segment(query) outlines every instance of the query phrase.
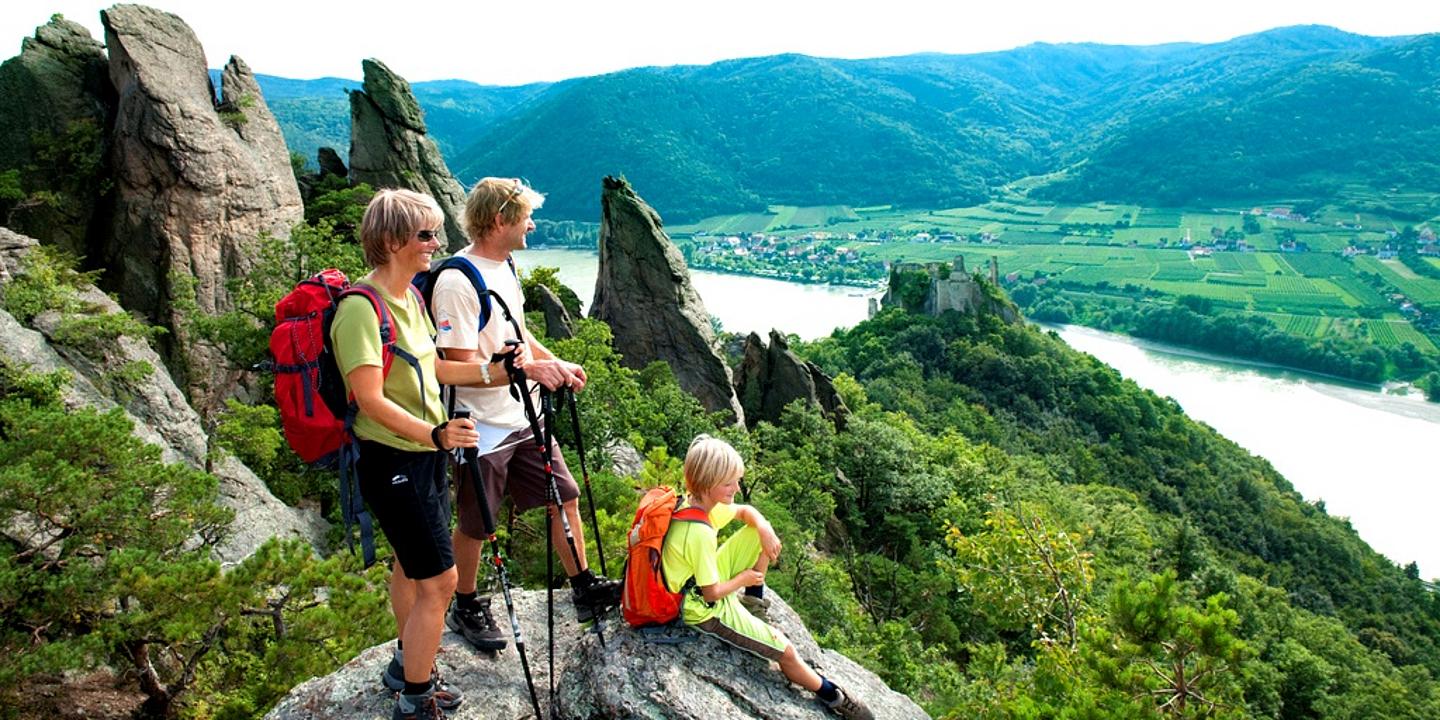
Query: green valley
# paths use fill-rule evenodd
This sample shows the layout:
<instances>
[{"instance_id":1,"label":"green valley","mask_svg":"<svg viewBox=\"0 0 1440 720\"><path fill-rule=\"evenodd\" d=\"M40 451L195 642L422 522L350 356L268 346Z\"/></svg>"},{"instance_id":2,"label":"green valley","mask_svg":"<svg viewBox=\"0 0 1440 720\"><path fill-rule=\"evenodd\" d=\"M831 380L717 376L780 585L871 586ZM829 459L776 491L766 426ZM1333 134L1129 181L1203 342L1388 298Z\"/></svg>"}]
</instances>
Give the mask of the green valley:
<instances>
[{"instance_id":1,"label":"green valley","mask_svg":"<svg viewBox=\"0 0 1440 720\"><path fill-rule=\"evenodd\" d=\"M813 282L880 284L894 262L949 262L963 256L967 270L984 271L993 257L1002 283L1033 318L1062 322L1076 322L1194 346L1198 340L1174 329L1161 336L1136 324L1136 313L1179 306L1205 316L1238 318L1311 345L1330 344L1330 360L1298 359L1298 349L1268 354L1260 347L1203 348L1373 382L1386 377L1418 378L1435 369L1440 343L1440 251L1431 222L1417 228L1401 218L1343 211L1334 206L1264 204L1234 208L1172 208L1102 203L1057 206L1013 195L1011 200L943 210L905 211L889 206L769 207L766 212L723 215L669 228L693 267ZM1351 362L1369 346L1383 353L1358 366Z\"/></svg>"}]
</instances>

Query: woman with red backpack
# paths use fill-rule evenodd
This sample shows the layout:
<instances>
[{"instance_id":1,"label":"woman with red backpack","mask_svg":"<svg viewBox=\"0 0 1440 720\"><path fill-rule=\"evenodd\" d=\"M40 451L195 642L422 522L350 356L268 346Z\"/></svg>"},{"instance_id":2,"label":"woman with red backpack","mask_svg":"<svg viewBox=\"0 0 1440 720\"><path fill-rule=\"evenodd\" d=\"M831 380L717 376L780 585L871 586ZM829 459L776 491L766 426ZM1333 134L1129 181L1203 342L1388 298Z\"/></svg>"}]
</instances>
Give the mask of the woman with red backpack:
<instances>
[{"instance_id":1,"label":"woman with red backpack","mask_svg":"<svg viewBox=\"0 0 1440 720\"><path fill-rule=\"evenodd\" d=\"M383 300L393 344L388 353L382 351L381 316L369 298L352 293L340 300L331 323L330 337L340 372L357 408L352 428L359 445L358 474L360 491L395 553L389 594L397 625L397 650L382 679L387 687L400 692L392 719L443 718L442 710L460 705L460 693L439 680L434 662L443 628L444 613L457 582L450 534L446 450L476 446L478 436L470 419L446 420L439 386L481 383L481 366L437 360L433 325L410 279L428 269L432 254L441 248L444 214L432 197L406 190L380 189L367 207L360 226L361 244L371 272L355 282ZM404 361L390 371L395 358Z\"/></svg>"}]
</instances>

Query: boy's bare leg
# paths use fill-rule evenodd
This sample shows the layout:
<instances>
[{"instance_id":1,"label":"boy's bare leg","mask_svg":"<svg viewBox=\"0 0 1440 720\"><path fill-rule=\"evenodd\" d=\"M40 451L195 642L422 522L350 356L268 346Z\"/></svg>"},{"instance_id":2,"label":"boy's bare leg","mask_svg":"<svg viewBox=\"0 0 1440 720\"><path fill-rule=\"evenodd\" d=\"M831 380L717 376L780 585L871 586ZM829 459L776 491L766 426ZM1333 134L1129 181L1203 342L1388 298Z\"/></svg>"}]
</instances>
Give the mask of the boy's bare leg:
<instances>
[{"instance_id":1,"label":"boy's bare leg","mask_svg":"<svg viewBox=\"0 0 1440 720\"><path fill-rule=\"evenodd\" d=\"M812 692L818 691L821 686L821 678L802 660L798 656L792 643L787 645L786 649L779 661L780 669L786 678L792 682Z\"/></svg>"}]
</instances>

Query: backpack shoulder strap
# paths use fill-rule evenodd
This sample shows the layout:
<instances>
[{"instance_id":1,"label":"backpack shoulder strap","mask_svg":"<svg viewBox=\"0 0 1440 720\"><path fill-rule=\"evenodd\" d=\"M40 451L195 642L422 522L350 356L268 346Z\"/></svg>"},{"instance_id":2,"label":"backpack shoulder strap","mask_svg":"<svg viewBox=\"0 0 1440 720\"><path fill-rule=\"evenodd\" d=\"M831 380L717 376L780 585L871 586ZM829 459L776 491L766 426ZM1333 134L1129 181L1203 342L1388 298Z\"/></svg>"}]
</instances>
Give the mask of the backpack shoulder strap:
<instances>
[{"instance_id":1,"label":"backpack shoulder strap","mask_svg":"<svg viewBox=\"0 0 1440 720\"><path fill-rule=\"evenodd\" d=\"M428 285L432 292L440 273L448 269L454 269L463 273L469 281L475 291L480 307L478 328L484 328L490 319L491 314L490 295L487 284L479 270L471 261L460 255L453 255L445 259L434 271L434 275ZM514 273L513 261L506 259Z\"/></svg>"},{"instance_id":2,"label":"backpack shoulder strap","mask_svg":"<svg viewBox=\"0 0 1440 720\"><path fill-rule=\"evenodd\" d=\"M709 525L709 516L708 512L700 508L692 507L686 507L674 511L672 515L672 521L697 522Z\"/></svg>"},{"instance_id":3,"label":"backpack shoulder strap","mask_svg":"<svg viewBox=\"0 0 1440 720\"><path fill-rule=\"evenodd\" d=\"M422 292L412 283L408 287L408 289L415 298L423 315L429 316L428 303Z\"/></svg>"},{"instance_id":4,"label":"backpack shoulder strap","mask_svg":"<svg viewBox=\"0 0 1440 720\"><path fill-rule=\"evenodd\" d=\"M387 349L394 344L394 328L388 307L376 290L366 285L356 283L352 285L341 293L337 299L336 304L348 297L357 295L366 298L369 302L377 317L382 347Z\"/></svg>"}]
</instances>

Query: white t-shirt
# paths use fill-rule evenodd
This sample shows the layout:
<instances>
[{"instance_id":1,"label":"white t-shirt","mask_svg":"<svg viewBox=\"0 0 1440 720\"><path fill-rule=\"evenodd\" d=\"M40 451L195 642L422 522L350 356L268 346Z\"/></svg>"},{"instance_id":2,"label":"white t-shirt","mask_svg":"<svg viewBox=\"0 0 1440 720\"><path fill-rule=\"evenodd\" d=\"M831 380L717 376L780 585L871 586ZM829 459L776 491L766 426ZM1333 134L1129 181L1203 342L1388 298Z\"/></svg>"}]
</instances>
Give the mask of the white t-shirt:
<instances>
[{"instance_id":1,"label":"white t-shirt","mask_svg":"<svg viewBox=\"0 0 1440 720\"><path fill-rule=\"evenodd\" d=\"M515 331L498 302L490 299L491 315L485 328L478 328L480 302L471 283L462 271L451 269L438 274L432 294L432 310L437 331L436 346L441 349L452 348L477 350L482 360L487 362L494 353L503 349L505 340L514 339ZM482 453L494 450L500 441L512 432L528 426L522 403L511 396L507 386L485 388L458 387L457 402L472 409L481 436L480 449ZM523 293L508 264L480 257L467 251L458 254L478 269L488 288L498 294L524 329Z\"/></svg>"}]
</instances>

